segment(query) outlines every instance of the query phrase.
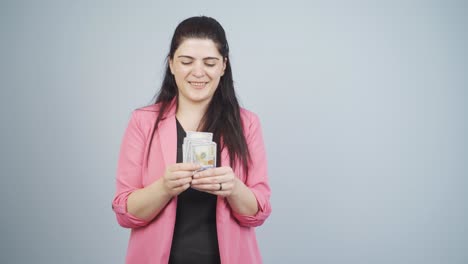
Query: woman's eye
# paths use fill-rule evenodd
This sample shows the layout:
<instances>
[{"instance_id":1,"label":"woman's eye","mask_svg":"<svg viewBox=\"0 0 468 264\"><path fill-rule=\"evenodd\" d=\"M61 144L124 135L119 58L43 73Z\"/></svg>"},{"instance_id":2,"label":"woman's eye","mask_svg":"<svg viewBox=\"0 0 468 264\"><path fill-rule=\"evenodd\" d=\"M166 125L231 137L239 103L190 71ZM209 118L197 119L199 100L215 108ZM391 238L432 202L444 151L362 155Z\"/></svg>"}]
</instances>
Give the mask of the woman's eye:
<instances>
[{"instance_id":1,"label":"woman's eye","mask_svg":"<svg viewBox=\"0 0 468 264\"><path fill-rule=\"evenodd\" d=\"M215 63L214 63L210 62L212 63L205 62L204 64L208 67L213 67L217 64ZM181 64L184 65L191 65L192 63L192 61L181 61Z\"/></svg>"}]
</instances>

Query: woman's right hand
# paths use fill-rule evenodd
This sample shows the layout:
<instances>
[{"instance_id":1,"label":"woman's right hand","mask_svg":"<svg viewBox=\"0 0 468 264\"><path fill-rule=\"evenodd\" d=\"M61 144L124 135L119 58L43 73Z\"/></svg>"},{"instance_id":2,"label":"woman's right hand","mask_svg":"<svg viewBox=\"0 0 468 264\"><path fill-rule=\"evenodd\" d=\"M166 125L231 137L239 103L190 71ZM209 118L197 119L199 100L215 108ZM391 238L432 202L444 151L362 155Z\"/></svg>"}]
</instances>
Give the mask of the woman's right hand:
<instances>
[{"instance_id":1,"label":"woman's right hand","mask_svg":"<svg viewBox=\"0 0 468 264\"><path fill-rule=\"evenodd\" d=\"M163 179L163 186L165 191L172 197L179 195L181 193L190 187L190 186L194 172L200 169L200 165L198 165L191 163L177 163L167 166L165 172Z\"/></svg>"}]
</instances>

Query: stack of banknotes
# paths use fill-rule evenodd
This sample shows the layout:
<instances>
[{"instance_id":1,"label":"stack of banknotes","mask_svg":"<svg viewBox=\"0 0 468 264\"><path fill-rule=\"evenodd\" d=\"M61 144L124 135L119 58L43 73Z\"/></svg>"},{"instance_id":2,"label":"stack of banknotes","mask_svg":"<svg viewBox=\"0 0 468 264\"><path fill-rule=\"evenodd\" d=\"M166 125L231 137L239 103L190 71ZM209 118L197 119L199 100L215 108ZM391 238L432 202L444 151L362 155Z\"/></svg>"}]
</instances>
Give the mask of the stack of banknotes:
<instances>
[{"instance_id":1,"label":"stack of banknotes","mask_svg":"<svg viewBox=\"0 0 468 264\"><path fill-rule=\"evenodd\" d=\"M216 143L212 141L213 137L213 134L208 132L201 132L187 131L187 134L185 138L182 146L183 152L183 162L194 163L200 165L202 170L209 168L216 167L216 163L217 147Z\"/></svg>"}]
</instances>

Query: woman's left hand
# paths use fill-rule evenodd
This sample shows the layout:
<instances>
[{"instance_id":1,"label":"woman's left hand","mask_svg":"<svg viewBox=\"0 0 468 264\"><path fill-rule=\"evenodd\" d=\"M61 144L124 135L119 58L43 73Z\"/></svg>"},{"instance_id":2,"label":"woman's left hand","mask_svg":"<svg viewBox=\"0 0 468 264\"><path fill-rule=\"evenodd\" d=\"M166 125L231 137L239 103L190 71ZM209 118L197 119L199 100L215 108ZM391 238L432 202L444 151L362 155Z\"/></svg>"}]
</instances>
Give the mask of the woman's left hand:
<instances>
[{"instance_id":1,"label":"woman's left hand","mask_svg":"<svg viewBox=\"0 0 468 264\"><path fill-rule=\"evenodd\" d=\"M220 167L207 169L196 173L193 175L193 179L191 182L191 187L197 190L209 193L220 196L227 197L234 193L237 189L238 180L233 171L231 167L225 166L227 167Z\"/></svg>"}]
</instances>

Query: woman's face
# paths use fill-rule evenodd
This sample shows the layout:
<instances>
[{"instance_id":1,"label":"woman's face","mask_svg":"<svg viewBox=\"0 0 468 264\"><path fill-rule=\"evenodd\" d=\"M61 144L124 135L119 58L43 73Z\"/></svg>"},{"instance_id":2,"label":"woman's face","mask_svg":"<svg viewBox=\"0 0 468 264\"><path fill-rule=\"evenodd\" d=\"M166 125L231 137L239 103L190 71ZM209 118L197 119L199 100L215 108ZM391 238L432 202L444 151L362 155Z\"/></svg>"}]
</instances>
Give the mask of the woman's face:
<instances>
[{"instance_id":1,"label":"woman's face","mask_svg":"<svg viewBox=\"0 0 468 264\"><path fill-rule=\"evenodd\" d=\"M226 63L213 41L209 39L205 39L189 38L182 42L175 52L174 57L169 62L170 69L175 78L179 93L179 103L209 103L218 86L221 77L224 73L226 67Z\"/></svg>"}]
</instances>

